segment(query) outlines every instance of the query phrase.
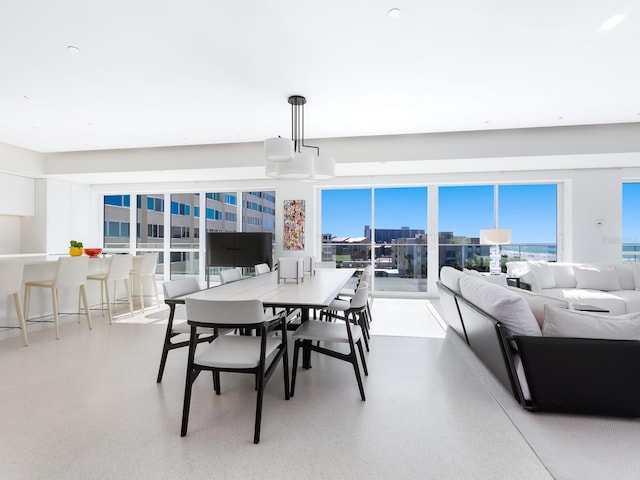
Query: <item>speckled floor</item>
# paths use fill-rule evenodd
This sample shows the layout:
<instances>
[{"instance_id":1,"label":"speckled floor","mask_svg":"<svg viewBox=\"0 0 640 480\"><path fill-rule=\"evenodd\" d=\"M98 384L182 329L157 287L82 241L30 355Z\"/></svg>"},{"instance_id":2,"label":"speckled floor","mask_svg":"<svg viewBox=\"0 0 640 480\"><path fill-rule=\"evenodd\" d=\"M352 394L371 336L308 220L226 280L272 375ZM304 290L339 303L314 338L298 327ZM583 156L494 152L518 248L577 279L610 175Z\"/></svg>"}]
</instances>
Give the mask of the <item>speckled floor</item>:
<instances>
[{"instance_id":1,"label":"speckled floor","mask_svg":"<svg viewBox=\"0 0 640 480\"><path fill-rule=\"evenodd\" d=\"M277 479L500 479L515 478L531 480L553 478L485 385L458 352L457 338L444 337L435 323L427 327L435 335L418 337L375 335L368 358L370 376L365 379L366 402L360 401L351 366L334 359L312 355L313 369L299 371L295 397L285 402L280 370L270 380L265 399L260 445L252 444L255 395L251 376L222 374L222 396L214 396L210 375L203 375L195 382L188 436L182 439L179 434L184 385L186 349L171 352L162 384L155 382L164 328L160 322L122 320L109 326L106 319L95 315L93 332L72 320L62 324L60 341L56 341L51 328L30 332L30 347L22 347L18 336L0 341L0 479L15 479ZM374 313L377 318L390 318L395 312L381 302Z\"/></svg>"}]
</instances>

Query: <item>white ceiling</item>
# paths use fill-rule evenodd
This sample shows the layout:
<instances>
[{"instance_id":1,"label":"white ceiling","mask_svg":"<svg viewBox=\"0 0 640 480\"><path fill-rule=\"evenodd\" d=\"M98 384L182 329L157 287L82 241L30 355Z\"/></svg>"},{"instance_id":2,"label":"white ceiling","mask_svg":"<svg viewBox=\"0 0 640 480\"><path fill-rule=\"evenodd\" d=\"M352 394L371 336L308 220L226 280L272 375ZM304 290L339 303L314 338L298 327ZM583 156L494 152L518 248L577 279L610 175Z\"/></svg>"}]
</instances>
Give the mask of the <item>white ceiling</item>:
<instances>
[{"instance_id":1,"label":"white ceiling","mask_svg":"<svg viewBox=\"0 0 640 480\"><path fill-rule=\"evenodd\" d=\"M306 95L306 138L313 138L631 122L640 122L640 1L588 0L545 0L518 2L511 0L321 0L238 0L223 2L208 0L2 0L0 7L0 142L44 152L256 141L275 135L290 136L289 94ZM626 15L617 27L605 32L599 29L612 15ZM401 8L401 16L392 19L386 14L391 7Z\"/></svg>"}]
</instances>

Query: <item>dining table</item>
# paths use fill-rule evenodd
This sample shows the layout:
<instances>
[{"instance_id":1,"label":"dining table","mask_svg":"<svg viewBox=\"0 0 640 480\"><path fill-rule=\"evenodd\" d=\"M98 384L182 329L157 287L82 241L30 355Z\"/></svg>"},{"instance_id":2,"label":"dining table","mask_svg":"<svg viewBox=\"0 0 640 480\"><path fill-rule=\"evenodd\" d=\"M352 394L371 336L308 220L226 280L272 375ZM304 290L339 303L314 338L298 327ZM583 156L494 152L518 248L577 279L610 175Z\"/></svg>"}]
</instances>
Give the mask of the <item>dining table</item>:
<instances>
[{"instance_id":1,"label":"dining table","mask_svg":"<svg viewBox=\"0 0 640 480\"><path fill-rule=\"evenodd\" d=\"M301 322L307 322L310 317L309 310L325 308L337 297L339 293L353 276L357 270L350 268L342 269L316 269L314 273L306 273L301 281L279 279L276 271L260 275L248 277L241 280L211 287L183 296L164 300L168 304L184 304L187 298L207 300L260 300L265 308L301 309ZM303 358L303 368L311 368L307 349Z\"/></svg>"}]
</instances>

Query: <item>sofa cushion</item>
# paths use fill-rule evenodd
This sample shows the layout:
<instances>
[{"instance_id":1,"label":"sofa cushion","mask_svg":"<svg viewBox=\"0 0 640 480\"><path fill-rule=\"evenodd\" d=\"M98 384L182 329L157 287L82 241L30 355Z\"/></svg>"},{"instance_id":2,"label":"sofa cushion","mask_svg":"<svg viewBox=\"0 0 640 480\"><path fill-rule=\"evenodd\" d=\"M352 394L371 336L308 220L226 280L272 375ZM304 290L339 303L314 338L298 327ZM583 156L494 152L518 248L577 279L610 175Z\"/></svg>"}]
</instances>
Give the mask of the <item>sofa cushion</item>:
<instances>
[{"instance_id":1,"label":"sofa cushion","mask_svg":"<svg viewBox=\"0 0 640 480\"><path fill-rule=\"evenodd\" d=\"M576 276L576 288L581 289L589 289L607 291L616 290L620 290L621 288L617 273L615 269L611 267L583 266L574 268Z\"/></svg>"},{"instance_id":2,"label":"sofa cushion","mask_svg":"<svg viewBox=\"0 0 640 480\"><path fill-rule=\"evenodd\" d=\"M527 261L530 270L535 277L538 285L541 289L550 288L556 287L554 275L547 262L541 261Z\"/></svg>"},{"instance_id":3,"label":"sofa cushion","mask_svg":"<svg viewBox=\"0 0 640 480\"><path fill-rule=\"evenodd\" d=\"M534 316L540 328L542 328L544 321L544 309L545 305L549 305L565 309L569 308L569 302L566 300L549 296L534 293L529 291L514 287L509 287L509 290L520 296L526 301Z\"/></svg>"},{"instance_id":4,"label":"sofa cushion","mask_svg":"<svg viewBox=\"0 0 640 480\"><path fill-rule=\"evenodd\" d=\"M545 306L545 320L543 326L543 336L558 337L589 338L620 340L640 340L640 312L616 316L570 310L565 310L550 306Z\"/></svg>"},{"instance_id":5,"label":"sofa cushion","mask_svg":"<svg viewBox=\"0 0 640 480\"><path fill-rule=\"evenodd\" d=\"M546 289L541 292L548 296L565 299L571 304L584 304L596 306L608 310L611 315L619 315L627 312L626 307L625 300L614 293L616 292L606 292L597 290L575 289Z\"/></svg>"},{"instance_id":6,"label":"sofa cushion","mask_svg":"<svg viewBox=\"0 0 640 480\"><path fill-rule=\"evenodd\" d=\"M537 293L541 293L541 289L533 272L529 271L524 274L520 276L520 280L530 285L531 289L531 291Z\"/></svg>"},{"instance_id":7,"label":"sofa cushion","mask_svg":"<svg viewBox=\"0 0 640 480\"><path fill-rule=\"evenodd\" d=\"M554 278L554 284L555 288L575 288L577 283L574 268L574 264L566 263L552 263L547 263L547 266L552 273Z\"/></svg>"},{"instance_id":8,"label":"sofa cushion","mask_svg":"<svg viewBox=\"0 0 640 480\"><path fill-rule=\"evenodd\" d=\"M502 323L510 335L519 335L540 336L541 332L536 320L526 301L520 296L505 288L465 274L460 280L460 289L463 297L476 306Z\"/></svg>"},{"instance_id":9,"label":"sofa cushion","mask_svg":"<svg viewBox=\"0 0 640 480\"><path fill-rule=\"evenodd\" d=\"M636 290L640 290L640 263L638 262L633 262L632 261L631 266L635 287Z\"/></svg>"},{"instance_id":10,"label":"sofa cushion","mask_svg":"<svg viewBox=\"0 0 640 480\"><path fill-rule=\"evenodd\" d=\"M463 274L461 271L449 266L443 266L440 272L440 279L442 283L456 294L460 295L460 290L459 281Z\"/></svg>"},{"instance_id":11,"label":"sofa cushion","mask_svg":"<svg viewBox=\"0 0 640 480\"><path fill-rule=\"evenodd\" d=\"M636 286L634 278L633 269L631 264L618 264L614 266L618 276L621 289L626 290L635 290Z\"/></svg>"},{"instance_id":12,"label":"sofa cushion","mask_svg":"<svg viewBox=\"0 0 640 480\"><path fill-rule=\"evenodd\" d=\"M625 313L640 312L640 291L632 290L620 290L616 291L605 292L620 299L624 302L625 306Z\"/></svg>"}]
</instances>

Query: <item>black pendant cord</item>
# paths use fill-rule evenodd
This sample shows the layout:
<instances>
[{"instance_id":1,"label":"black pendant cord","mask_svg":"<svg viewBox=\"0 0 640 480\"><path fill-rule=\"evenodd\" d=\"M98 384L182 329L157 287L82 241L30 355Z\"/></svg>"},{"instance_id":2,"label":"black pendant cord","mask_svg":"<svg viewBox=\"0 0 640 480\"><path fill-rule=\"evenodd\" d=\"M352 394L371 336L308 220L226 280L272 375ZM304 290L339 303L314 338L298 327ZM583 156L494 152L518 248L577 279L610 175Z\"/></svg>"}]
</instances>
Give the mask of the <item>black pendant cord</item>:
<instances>
[{"instance_id":1,"label":"black pendant cord","mask_svg":"<svg viewBox=\"0 0 640 480\"><path fill-rule=\"evenodd\" d=\"M304 106L306 102L305 98L301 96L291 96L288 101L291 105L292 137L294 144L294 151L301 152L301 147L316 149L318 157L320 155L320 151L319 147L305 144L304 141Z\"/></svg>"}]
</instances>

